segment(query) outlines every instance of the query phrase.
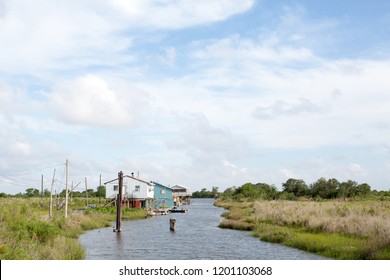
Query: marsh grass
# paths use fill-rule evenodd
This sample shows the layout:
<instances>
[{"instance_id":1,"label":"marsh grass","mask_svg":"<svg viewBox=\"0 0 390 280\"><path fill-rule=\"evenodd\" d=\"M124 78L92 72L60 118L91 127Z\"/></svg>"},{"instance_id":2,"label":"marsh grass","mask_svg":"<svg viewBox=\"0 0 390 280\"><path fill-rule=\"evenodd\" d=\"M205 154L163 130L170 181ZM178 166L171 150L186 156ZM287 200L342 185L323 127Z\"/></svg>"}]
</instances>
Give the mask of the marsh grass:
<instances>
[{"instance_id":1,"label":"marsh grass","mask_svg":"<svg viewBox=\"0 0 390 280\"><path fill-rule=\"evenodd\" d=\"M286 201L282 200L270 201L261 200L251 204L247 202L222 202L218 205L230 210L225 216L226 219L221 222L220 227L245 230L251 230L255 236L265 241L281 243L285 245L320 254L329 257L339 259L390 259L390 202L377 200L343 201L335 200L319 201Z\"/></svg>"},{"instance_id":2,"label":"marsh grass","mask_svg":"<svg viewBox=\"0 0 390 280\"><path fill-rule=\"evenodd\" d=\"M84 211L80 211L80 205L75 204L71 205L68 218L64 219L64 212L55 210L54 217L48 218L48 200L44 198L0 198L0 259L34 259L38 260L51 259L67 260L84 258L85 253L83 248L78 242L77 238L86 230L111 226L113 220L115 220L115 210L112 214L111 209L101 210L96 209ZM142 209L123 209L123 219L140 219L145 217L145 211Z\"/></svg>"}]
</instances>

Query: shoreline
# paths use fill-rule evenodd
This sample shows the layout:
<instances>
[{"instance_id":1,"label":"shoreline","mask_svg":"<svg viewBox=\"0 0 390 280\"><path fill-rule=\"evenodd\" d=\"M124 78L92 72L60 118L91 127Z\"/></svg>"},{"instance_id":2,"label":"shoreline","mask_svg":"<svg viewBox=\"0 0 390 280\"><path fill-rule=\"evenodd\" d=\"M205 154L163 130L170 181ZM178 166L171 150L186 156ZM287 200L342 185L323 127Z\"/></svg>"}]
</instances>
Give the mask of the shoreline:
<instances>
[{"instance_id":1,"label":"shoreline","mask_svg":"<svg viewBox=\"0 0 390 280\"><path fill-rule=\"evenodd\" d=\"M307 202L278 200L268 201L264 200L248 201L237 201L219 200L214 204L229 211L223 215L225 219L221 221L219 227L240 230L251 231L252 235L263 241L281 244L334 259L351 260L390 259L390 237L386 234L390 233L390 210L388 210L388 202L375 201L357 201L353 202L333 201L324 201L320 202L312 201ZM366 228L371 226L377 228Z\"/></svg>"},{"instance_id":2,"label":"shoreline","mask_svg":"<svg viewBox=\"0 0 390 280\"><path fill-rule=\"evenodd\" d=\"M49 218L47 214L48 199L36 198L2 198L0 205L0 260L81 260L85 258L85 248L79 243L78 239L85 231L99 228L110 227L115 220L116 216L111 208L89 209L83 209L78 205L76 199L69 211L68 218L65 220L63 210L55 211L53 217ZM125 210L122 216L123 220L133 220L146 218L146 212L143 210L136 209L132 210Z\"/></svg>"},{"instance_id":3,"label":"shoreline","mask_svg":"<svg viewBox=\"0 0 390 280\"><path fill-rule=\"evenodd\" d=\"M281 244L334 259L359 260L390 260L390 201L368 200L344 201L337 200L315 201L257 200L250 201L217 200L214 205L225 208L229 211L223 214L224 218L218 227L240 230L251 231L251 235L265 241ZM85 249L78 241L81 234L88 230L110 227L115 220L114 208L83 209L75 202L67 219L63 217L63 211L57 211L53 218L46 217L47 205L46 199L2 199L0 206L0 259L7 260L37 259L42 260L81 260L85 258ZM123 214L123 220L133 220L146 218L146 212L141 209L126 209Z\"/></svg>"}]
</instances>

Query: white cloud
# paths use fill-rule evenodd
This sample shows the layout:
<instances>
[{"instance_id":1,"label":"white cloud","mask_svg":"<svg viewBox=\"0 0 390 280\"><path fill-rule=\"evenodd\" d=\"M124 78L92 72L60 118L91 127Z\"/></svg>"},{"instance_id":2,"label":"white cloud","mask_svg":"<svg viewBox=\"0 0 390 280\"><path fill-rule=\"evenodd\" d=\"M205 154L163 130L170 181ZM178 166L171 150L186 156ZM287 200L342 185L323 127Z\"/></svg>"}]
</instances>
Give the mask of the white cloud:
<instances>
[{"instance_id":1,"label":"white cloud","mask_svg":"<svg viewBox=\"0 0 390 280\"><path fill-rule=\"evenodd\" d=\"M213 56L205 56L199 64L183 78L171 79L140 85L139 86L153 95L155 107L168 112L172 111L181 116L186 113L203 114L215 127L228 129L235 135L242 135L253 147L270 148L316 148L324 146L345 145L374 145L385 140L390 131L377 129L372 124L386 122L390 105L387 93L390 86L390 80L386 78L390 73L390 61L361 60L355 59L333 59L317 58L315 64L309 63L307 67L296 68L282 65L275 66L271 68L253 58L241 59L233 54L217 62ZM251 44L256 45L256 39ZM221 47L220 52L225 52ZM237 49L238 54L242 51Z\"/></svg>"},{"instance_id":2,"label":"white cloud","mask_svg":"<svg viewBox=\"0 0 390 280\"><path fill-rule=\"evenodd\" d=\"M281 168L279 171L280 173L286 180L290 178L297 178L300 176L298 176L294 173L295 172L291 170L286 168Z\"/></svg>"},{"instance_id":3,"label":"white cloud","mask_svg":"<svg viewBox=\"0 0 390 280\"><path fill-rule=\"evenodd\" d=\"M131 1L121 0L110 1L111 7L117 15L121 15L121 19L132 25L150 28L165 29L177 29L224 20L230 16L246 11L254 5L254 0L237 1L231 0L213 0L215 1L199 0L195 1L191 0L178 1L162 0L157 1L151 0L135 0Z\"/></svg>"},{"instance_id":4,"label":"white cloud","mask_svg":"<svg viewBox=\"0 0 390 280\"><path fill-rule=\"evenodd\" d=\"M359 177L367 175L367 174L364 167L358 163L351 163L349 166L350 172L351 172L353 177Z\"/></svg>"},{"instance_id":5,"label":"white cloud","mask_svg":"<svg viewBox=\"0 0 390 280\"><path fill-rule=\"evenodd\" d=\"M11 149L12 153L19 154L23 154L21 155L27 156L31 154L31 147L28 143L19 141L19 142L14 143L11 145Z\"/></svg>"},{"instance_id":6,"label":"white cloud","mask_svg":"<svg viewBox=\"0 0 390 280\"><path fill-rule=\"evenodd\" d=\"M180 115L180 120L181 126L179 131L174 135L174 139L167 141L168 152L172 153L173 165L177 167L174 171L183 182L189 185L194 184L194 182L202 182L216 185L227 184L248 178L249 174L247 169L241 165L240 161L244 158L249 155L251 148L245 139L231 131L211 125L206 117L201 114L188 114L186 115ZM185 155L185 157L175 157L176 152L179 155Z\"/></svg>"},{"instance_id":7,"label":"white cloud","mask_svg":"<svg viewBox=\"0 0 390 280\"><path fill-rule=\"evenodd\" d=\"M87 75L76 79L60 82L54 86L53 92L47 94L50 105L56 113L58 118L67 123L93 126L112 127L127 127L133 124L137 116L137 112L142 111L145 104L145 96L146 95L122 81L122 86L119 80L114 80L110 82L97 76L91 75Z\"/></svg>"},{"instance_id":8,"label":"white cloud","mask_svg":"<svg viewBox=\"0 0 390 280\"><path fill-rule=\"evenodd\" d=\"M212 42L208 45L196 46L202 49L195 51L197 59L201 59L197 74L192 76L193 81L187 84L194 84L210 91L214 90L214 94L207 93L207 99L216 102L220 99L224 106L225 111L205 113L212 121L227 125L233 130L251 136L259 145L271 147L289 147L300 148L344 144L342 145L376 143L379 137L370 131L372 123L387 119L389 102L387 91L390 86L390 80L386 78L390 73L390 60L335 59L324 58L313 55L307 60L303 58L304 63L284 59L282 54L280 61L276 51L281 46L269 46L269 53L275 52L276 63L271 63L274 57L270 56L270 63L264 61L256 54L256 50L265 48L257 39L243 39L236 37L232 48L232 38L223 39L218 42ZM231 107L226 106L231 103L236 105ZM229 121L223 122L224 116ZM355 137L359 133L363 137Z\"/></svg>"},{"instance_id":9,"label":"white cloud","mask_svg":"<svg viewBox=\"0 0 390 280\"><path fill-rule=\"evenodd\" d=\"M129 46L126 38L120 39L112 34L115 30L115 26L106 19L98 15L97 11L93 12L83 5L70 1L65 2L59 1L37 1L33 2L17 1L8 1L6 5L6 12L0 23L1 58L2 62L0 70L6 71L10 73L28 73L32 75L39 75L48 70L63 69L70 65L80 63L80 60L87 61L89 56L98 53L102 55L101 62L107 56L108 50L113 51Z\"/></svg>"},{"instance_id":10,"label":"white cloud","mask_svg":"<svg viewBox=\"0 0 390 280\"><path fill-rule=\"evenodd\" d=\"M162 64L164 64L170 67L174 67L176 62L177 53L175 48L173 47L169 47L164 49L164 54L159 56L159 58Z\"/></svg>"},{"instance_id":11,"label":"white cloud","mask_svg":"<svg viewBox=\"0 0 390 280\"><path fill-rule=\"evenodd\" d=\"M0 101L1 111L4 112L10 108L14 102L13 103L14 97L12 88L8 85L0 82Z\"/></svg>"},{"instance_id":12,"label":"white cloud","mask_svg":"<svg viewBox=\"0 0 390 280\"><path fill-rule=\"evenodd\" d=\"M222 163L225 167L230 167L228 168L236 169L237 167L237 166L230 162L226 160L223 160Z\"/></svg>"},{"instance_id":13,"label":"white cloud","mask_svg":"<svg viewBox=\"0 0 390 280\"><path fill-rule=\"evenodd\" d=\"M218 158L239 158L246 154L248 150L248 143L238 135L226 129L212 126L204 115L200 114L196 115L194 114L186 118L184 117L181 121L183 124L181 138L182 147L187 150L188 155L201 162L205 159L210 162L221 162Z\"/></svg>"},{"instance_id":14,"label":"white cloud","mask_svg":"<svg viewBox=\"0 0 390 280\"><path fill-rule=\"evenodd\" d=\"M337 31L344 23L337 19L314 19L301 6L285 7L281 14L262 10L262 4L254 5L255 1L163 1L36 1L0 1L0 73L0 113L2 168L15 158L27 165L42 162L43 157L63 159L70 156L81 177L83 172L90 174L102 170L108 174L114 174L124 166L140 172L150 179L160 178L165 183L180 183L201 187L213 184L223 187L250 181L262 181L278 184L288 177L302 177L309 182L322 176L351 179L372 177L373 168L361 158L346 156L336 162L328 158L321 148L344 147L354 150L382 147L382 151L376 161L383 170L383 158L388 159L389 115L390 61L386 58L380 60L347 58L335 55L341 45ZM248 15L248 19L268 14L271 22L259 21L248 22L244 17L236 17L227 25L209 25L247 11L254 6L259 9ZM304 151L306 160L299 158L274 159L274 153ZM97 148L116 158L109 164L101 164L95 156ZM239 25L229 28L239 19L243 21ZM113 128L106 134L104 128ZM192 34L197 38L191 41Z\"/></svg>"},{"instance_id":15,"label":"white cloud","mask_svg":"<svg viewBox=\"0 0 390 280\"><path fill-rule=\"evenodd\" d=\"M275 101L273 105L266 107L262 107L260 106L256 108L253 114L255 118L262 119L271 119L285 116L289 117L290 116L294 116L304 114L311 114L315 113L319 114L323 113L327 111L329 106L325 104L323 105L316 104L313 102L305 98L299 98L297 104L290 104L286 102L279 100Z\"/></svg>"},{"instance_id":16,"label":"white cloud","mask_svg":"<svg viewBox=\"0 0 390 280\"><path fill-rule=\"evenodd\" d=\"M231 0L207 1L118 1L45 1L39 0L31 2L17 0L12 1L0 2L0 56L1 63L0 70L10 73L20 74L25 73L36 76L48 75L50 71L67 70L71 69L75 71L92 66L114 67L119 64L123 65L135 59L132 55L127 52L133 45L133 40L140 27L150 30L161 29L176 29L223 20L232 15L246 11L253 5L253 0L240 1L240 3ZM172 52L167 55L172 57Z\"/></svg>"},{"instance_id":17,"label":"white cloud","mask_svg":"<svg viewBox=\"0 0 390 280\"><path fill-rule=\"evenodd\" d=\"M221 39L206 45L205 48L194 51L193 56L198 59L218 60L222 62L225 60L239 62L243 60L260 63L272 63L273 65L293 63L297 63L300 62L306 64L311 62L315 62L318 58L307 48L298 46L297 47L285 45L281 45L280 43L270 43L261 39L257 40L242 38L236 35L227 38ZM199 42L193 46L202 44Z\"/></svg>"},{"instance_id":18,"label":"white cloud","mask_svg":"<svg viewBox=\"0 0 390 280\"><path fill-rule=\"evenodd\" d=\"M4 16L6 12L6 9L5 0L1 0L0 3L0 18Z\"/></svg>"}]
</instances>

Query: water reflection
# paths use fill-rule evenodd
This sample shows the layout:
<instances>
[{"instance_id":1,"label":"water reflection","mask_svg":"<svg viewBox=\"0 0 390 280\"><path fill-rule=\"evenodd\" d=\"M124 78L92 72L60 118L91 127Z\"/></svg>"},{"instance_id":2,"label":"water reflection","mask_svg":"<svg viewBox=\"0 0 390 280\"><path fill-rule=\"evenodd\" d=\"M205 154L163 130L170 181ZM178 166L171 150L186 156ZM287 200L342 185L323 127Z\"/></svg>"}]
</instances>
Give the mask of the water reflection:
<instances>
[{"instance_id":1,"label":"water reflection","mask_svg":"<svg viewBox=\"0 0 390 280\"><path fill-rule=\"evenodd\" d=\"M263 242L246 232L219 228L218 224L222 219L221 215L224 209L213 206L213 200L198 199L187 207L189 211L185 213L172 213L166 216L160 216L143 220L122 222L122 233L114 233L111 228L88 231L80 237L79 241L86 249L87 259L177 259L189 260L194 259L249 259L325 259L319 256L277 244ZM169 224L169 218L176 218L176 232L170 231Z\"/></svg>"}]
</instances>

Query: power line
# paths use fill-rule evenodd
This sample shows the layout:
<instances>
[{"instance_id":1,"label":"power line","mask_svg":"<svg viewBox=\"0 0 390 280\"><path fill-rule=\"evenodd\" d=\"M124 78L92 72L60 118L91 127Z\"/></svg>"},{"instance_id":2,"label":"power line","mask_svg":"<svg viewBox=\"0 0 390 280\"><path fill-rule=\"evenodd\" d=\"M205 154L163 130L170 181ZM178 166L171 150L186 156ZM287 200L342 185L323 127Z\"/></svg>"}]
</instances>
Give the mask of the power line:
<instances>
[{"instance_id":1,"label":"power line","mask_svg":"<svg viewBox=\"0 0 390 280\"><path fill-rule=\"evenodd\" d=\"M41 180L42 180L43 171L56 167L61 166L66 166L62 163L60 164L54 164L41 167L21 169L18 170L12 169L12 172L2 171L0 169L0 182L6 183L6 184L11 186L28 187L35 187L39 188L42 184ZM45 185L49 184L51 180L47 179L43 181ZM50 177L45 176L46 179Z\"/></svg>"},{"instance_id":2,"label":"power line","mask_svg":"<svg viewBox=\"0 0 390 280\"><path fill-rule=\"evenodd\" d=\"M11 184L10 183L17 185L23 186L28 185L30 184L31 186L31 181L38 180L36 179L30 179L18 177L11 177L6 175L2 173L0 173L0 176L4 178L0 178L1 181Z\"/></svg>"},{"instance_id":3,"label":"power line","mask_svg":"<svg viewBox=\"0 0 390 280\"><path fill-rule=\"evenodd\" d=\"M62 163L60 164L55 164L42 167L31 168L25 169L17 169L13 168L12 173L8 175L10 176L21 176L28 175L41 172L45 170L65 165Z\"/></svg>"}]
</instances>

